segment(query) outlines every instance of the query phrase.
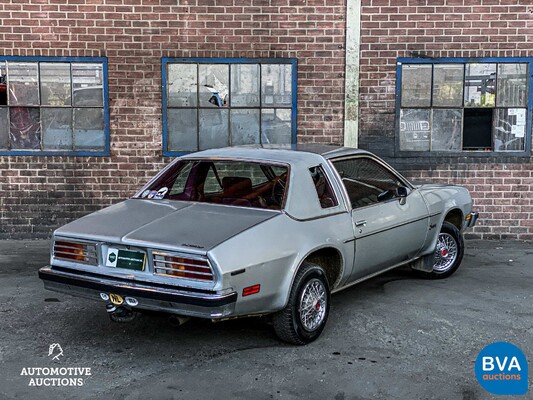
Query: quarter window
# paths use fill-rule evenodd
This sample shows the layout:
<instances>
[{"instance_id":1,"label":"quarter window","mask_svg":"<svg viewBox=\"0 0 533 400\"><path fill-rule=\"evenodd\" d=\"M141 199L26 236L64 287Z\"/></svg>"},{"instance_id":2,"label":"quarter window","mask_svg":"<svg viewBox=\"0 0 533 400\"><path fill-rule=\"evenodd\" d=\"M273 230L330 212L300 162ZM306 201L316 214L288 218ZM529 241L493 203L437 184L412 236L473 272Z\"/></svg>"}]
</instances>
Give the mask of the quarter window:
<instances>
[{"instance_id":1,"label":"quarter window","mask_svg":"<svg viewBox=\"0 0 533 400\"><path fill-rule=\"evenodd\" d=\"M85 58L17 57L6 57L0 60L0 154L54 154L103 155L108 153L109 145L109 136L106 91L107 61L103 58Z\"/></svg>"},{"instance_id":2,"label":"quarter window","mask_svg":"<svg viewBox=\"0 0 533 400\"><path fill-rule=\"evenodd\" d=\"M164 155L171 155L233 145L262 144L287 144L295 141L296 127L296 59L163 59L163 79L164 83L163 106Z\"/></svg>"},{"instance_id":3,"label":"quarter window","mask_svg":"<svg viewBox=\"0 0 533 400\"><path fill-rule=\"evenodd\" d=\"M338 203L331 186L323 170L322 166L317 166L309 169L310 173L312 179L317 193L318 199L322 208L327 208L334 207L338 205Z\"/></svg>"},{"instance_id":4,"label":"quarter window","mask_svg":"<svg viewBox=\"0 0 533 400\"><path fill-rule=\"evenodd\" d=\"M398 104L399 150L405 152L453 152L472 151L495 152L526 152L526 137L530 137L531 125L531 110L528 104L530 94L528 74L531 68L531 59L480 59L466 62L462 59L433 60L402 59L398 61Z\"/></svg>"}]
</instances>

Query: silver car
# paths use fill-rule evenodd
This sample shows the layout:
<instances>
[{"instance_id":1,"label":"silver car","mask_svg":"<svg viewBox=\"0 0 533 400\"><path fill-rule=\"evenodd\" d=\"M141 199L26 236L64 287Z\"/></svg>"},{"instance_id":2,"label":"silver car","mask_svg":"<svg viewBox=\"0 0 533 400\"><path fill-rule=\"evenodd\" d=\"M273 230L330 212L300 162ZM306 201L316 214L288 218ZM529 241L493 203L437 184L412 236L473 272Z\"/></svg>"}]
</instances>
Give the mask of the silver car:
<instances>
[{"instance_id":1,"label":"silver car","mask_svg":"<svg viewBox=\"0 0 533 400\"><path fill-rule=\"evenodd\" d=\"M415 186L379 158L366 151L333 146L299 145L287 147L257 148L240 147L208 150L181 157L173 161L130 199L79 219L56 230L53 235L50 266L40 268L39 275L47 289L101 301L105 304L112 320L123 322L146 310L167 312L182 317L196 317L216 320L256 315L271 314L274 329L279 338L289 343L306 344L316 339L324 329L330 308L330 294L407 263L428 279L446 278L455 272L461 263L464 247L462 232L476 223L477 213L472 212L471 198L467 190L459 186L431 185Z\"/></svg>"}]
</instances>

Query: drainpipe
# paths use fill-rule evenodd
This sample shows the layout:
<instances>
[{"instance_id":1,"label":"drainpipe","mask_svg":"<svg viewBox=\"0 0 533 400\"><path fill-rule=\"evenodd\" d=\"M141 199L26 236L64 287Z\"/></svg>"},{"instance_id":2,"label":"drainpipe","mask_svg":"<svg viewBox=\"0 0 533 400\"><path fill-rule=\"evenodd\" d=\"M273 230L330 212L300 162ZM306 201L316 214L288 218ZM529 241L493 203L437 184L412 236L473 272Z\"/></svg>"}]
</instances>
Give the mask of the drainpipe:
<instances>
[{"instance_id":1,"label":"drainpipe","mask_svg":"<svg viewBox=\"0 0 533 400\"><path fill-rule=\"evenodd\" d=\"M345 102L344 125L344 145L351 147L358 147L358 141L359 89L360 43L361 21L361 0L347 0L346 25L346 59L345 82Z\"/></svg>"}]
</instances>

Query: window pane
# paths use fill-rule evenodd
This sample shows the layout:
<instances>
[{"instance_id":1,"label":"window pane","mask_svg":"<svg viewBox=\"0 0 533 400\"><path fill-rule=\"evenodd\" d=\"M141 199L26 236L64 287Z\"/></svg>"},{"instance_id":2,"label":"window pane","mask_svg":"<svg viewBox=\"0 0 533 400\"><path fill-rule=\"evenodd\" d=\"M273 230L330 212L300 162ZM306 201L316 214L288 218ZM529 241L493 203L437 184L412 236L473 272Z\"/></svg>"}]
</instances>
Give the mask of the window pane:
<instances>
[{"instance_id":1,"label":"window pane","mask_svg":"<svg viewBox=\"0 0 533 400\"><path fill-rule=\"evenodd\" d=\"M12 149L40 149L41 136L40 121L40 115L39 108L17 107L11 107L9 111L10 113L10 140Z\"/></svg>"},{"instance_id":2,"label":"window pane","mask_svg":"<svg viewBox=\"0 0 533 400\"><path fill-rule=\"evenodd\" d=\"M501 109L495 110L494 121L494 151L525 151L525 144L526 122L527 109L523 108L510 108L508 109Z\"/></svg>"},{"instance_id":3,"label":"window pane","mask_svg":"<svg viewBox=\"0 0 533 400\"><path fill-rule=\"evenodd\" d=\"M199 77L200 83L199 87L200 99L200 106L205 107L228 107L229 83L229 65L225 64L206 64L199 66Z\"/></svg>"},{"instance_id":4,"label":"window pane","mask_svg":"<svg viewBox=\"0 0 533 400\"><path fill-rule=\"evenodd\" d=\"M72 63L73 104L75 106L81 107L94 106L103 106L103 83L102 64L78 63L80 64Z\"/></svg>"},{"instance_id":5,"label":"window pane","mask_svg":"<svg viewBox=\"0 0 533 400\"><path fill-rule=\"evenodd\" d=\"M8 147L9 136L8 119L8 108L4 107L0 107L0 149L7 149Z\"/></svg>"},{"instance_id":6,"label":"window pane","mask_svg":"<svg viewBox=\"0 0 533 400\"><path fill-rule=\"evenodd\" d=\"M465 73L465 93L464 97L465 107L495 107L495 94L496 64L479 64L466 64Z\"/></svg>"},{"instance_id":7,"label":"window pane","mask_svg":"<svg viewBox=\"0 0 533 400\"><path fill-rule=\"evenodd\" d=\"M38 63L28 63L8 62L9 101L9 105L39 105L38 71Z\"/></svg>"},{"instance_id":8,"label":"window pane","mask_svg":"<svg viewBox=\"0 0 533 400\"><path fill-rule=\"evenodd\" d=\"M72 150L72 108L41 108L41 115L43 134L43 148L45 149Z\"/></svg>"},{"instance_id":9,"label":"window pane","mask_svg":"<svg viewBox=\"0 0 533 400\"><path fill-rule=\"evenodd\" d=\"M261 67L261 78L262 104L264 107L283 106L290 107L292 102L292 66L289 64L283 64L279 65L275 64L263 64Z\"/></svg>"},{"instance_id":10,"label":"window pane","mask_svg":"<svg viewBox=\"0 0 533 400\"><path fill-rule=\"evenodd\" d=\"M200 150L211 148L225 147L229 145L229 137L228 110L220 110L200 109L199 119L200 123L200 131L199 146Z\"/></svg>"},{"instance_id":11,"label":"window pane","mask_svg":"<svg viewBox=\"0 0 533 400\"><path fill-rule=\"evenodd\" d=\"M197 109L169 109L167 112L168 148L169 151L198 151L197 121Z\"/></svg>"},{"instance_id":12,"label":"window pane","mask_svg":"<svg viewBox=\"0 0 533 400\"><path fill-rule=\"evenodd\" d=\"M51 105L55 106L70 105L71 97L71 89L70 64L66 63L41 63L40 66L41 92L41 105Z\"/></svg>"},{"instance_id":13,"label":"window pane","mask_svg":"<svg viewBox=\"0 0 533 400\"><path fill-rule=\"evenodd\" d=\"M4 62L0 62L0 105L7 105L7 77L6 66Z\"/></svg>"},{"instance_id":14,"label":"window pane","mask_svg":"<svg viewBox=\"0 0 533 400\"><path fill-rule=\"evenodd\" d=\"M259 135L259 109L235 109L231 111L231 125L232 145L260 144Z\"/></svg>"},{"instance_id":15,"label":"window pane","mask_svg":"<svg viewBox=\"0 0 533 400\"><path fill-rule=\"evenodd\" d=\"M430 110L424 109L405 109L400 111L400 149L406 151L429 151L430 119Z\"/></svg>"},{"instance_id":16,"label":"window pane","mask_svg":"<svg viewBox=\"0 0 533 400\"><path fill-rule=\"evenodd\" d=\"M236 64L231 66L231 89L232 93L231 98L231 106L259 106L259 64Z\"/></svg>"},{"instance_id":17,"label":"window pane","mask_svg":"<svg viewBox=\"0 0 533 400\"><path fill-rule=\"evenodd\" d=\"M526 107L527 99L527 64L502 64L504 63L498 65L498 71L497 86L498 90L497 105L503 107Z\"/></svg>"},{"instance_id":18,"label":"window pane","mask_svg":"<svg viewBox=\"0 0 533 400\"><path fill-rule=\"evenodd\" d=\"M462 109L449 110L445 109L434 109L432 117L431 150L434 151L461 151Z\"/></svg>"},{"instance_id":19,"label":"window pane","mask_svg":"<svg viewBox=\"0 0 533 400\"><path fill-rule=\"evenodd\" d=\"M292 136L291 119L292 118L291 109L262 109L261 124L261 138L263 144L290 144Z\"/></svg>"},{"instance_id":20,"label":"window pane","mask_svg":"<svg viewBox=\"0 0 533 400\"><path fill-rule=\"evenodd\" d=\"M74 148L77 150L103 150L105 147L104 122L104 117L103 110L98 108L76 108L74 111Z\"/></svg>"},{"instance_id":21,"label":"window pane","mask_svg":"<svg viewBox=\"0 0 533 400\"><path fill-rule=\"evenodd\" d=\"M492 139L491 135L493 119L493 109L489 108L464 108L463 137L463 150L492 151Z\"/></svg>"},{"instance_id":22,"label":"window pane","mask_svg":"<svg viewBox=\"0 0 533 400\"><path fill-rule=\"evenodd\" d=\"M197 107L197 64L184 63L182 64L168 64L167 67L168 74L167 89L167 102L168 106L183 107Z\"/></svg>"},{"instance_id":23,"label":"window pane","mask_svg":"<svg viewBox=\"0 0 533 400\"><path fill-rule=\"evenodd\" d=\"M317 166L309 169L317 194L318 198L321 208L328 208L333 207L338 205L337 201L330 184L327 179L323 170L321 166Z\"/></svg>"},{"instance_id":24,"label":"window pane","mask_svg":"<svg viewBox=\"0 0 533 400\"><path fill-rule=\"evenodd\" d=\"M461 107L463 99L463 80L464 68L463 64L437 64L434 65L433 98L433 106L444 107Z\"/></svg>"},{"instance_id":25,"label":"window pane","mask_svg":"<svg viewBox=\"0 0 533 400\"><path fill-rule=\"evenodd\" d=\"M431 104L431 81L432 67L431 65L409 64L402 64L401 103L402 107L429 107Z\"/></svg>"}]
</instances>

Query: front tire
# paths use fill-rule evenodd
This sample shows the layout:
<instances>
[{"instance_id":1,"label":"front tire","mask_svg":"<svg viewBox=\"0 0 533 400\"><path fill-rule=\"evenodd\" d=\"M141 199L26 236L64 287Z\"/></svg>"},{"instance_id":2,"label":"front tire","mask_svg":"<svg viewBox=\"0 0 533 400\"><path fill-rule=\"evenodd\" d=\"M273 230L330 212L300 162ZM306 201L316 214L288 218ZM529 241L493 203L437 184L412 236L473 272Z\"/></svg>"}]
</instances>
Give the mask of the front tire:
<instances>
[{"instance_id":1,"label":"front tire","mask_svg":"<svg viewBox=\"0 0 533 400\"><path fill-rule=\"evenodd\" d=\"M462 234L456 226L448 222L444 222L438 237L437 244L435 251L435 259L432 273L427 274L429 279L443 279L452 275L460 266L464 252L464 242Z\"/></svg>"},{"instance_id":2,"label":"front tire","mask_svg":"<svg viewBox=\"0 0 533 400\"><path fill-rule=\"evenodd\" d=\"M329 314L330 300L330 291L328 282L324 271L320 266L310 263L304 262L302 266L296 275L289 297L287 306L282 310L273 315L273 326L276 334L281 340L291 344L302 345L307 344L315 340L319 337L325 326Z\"/></svg>"}]
</instances>

